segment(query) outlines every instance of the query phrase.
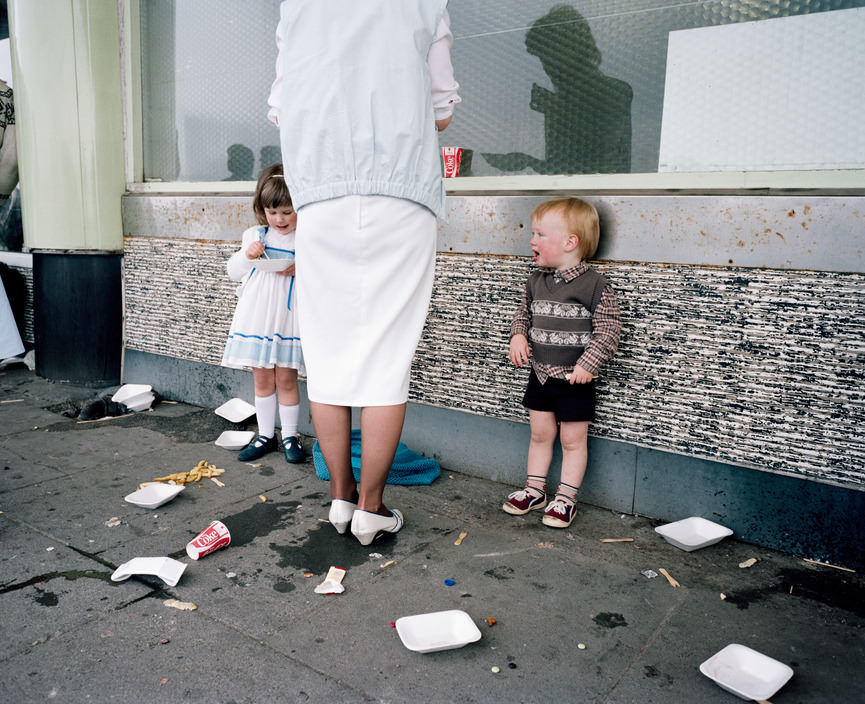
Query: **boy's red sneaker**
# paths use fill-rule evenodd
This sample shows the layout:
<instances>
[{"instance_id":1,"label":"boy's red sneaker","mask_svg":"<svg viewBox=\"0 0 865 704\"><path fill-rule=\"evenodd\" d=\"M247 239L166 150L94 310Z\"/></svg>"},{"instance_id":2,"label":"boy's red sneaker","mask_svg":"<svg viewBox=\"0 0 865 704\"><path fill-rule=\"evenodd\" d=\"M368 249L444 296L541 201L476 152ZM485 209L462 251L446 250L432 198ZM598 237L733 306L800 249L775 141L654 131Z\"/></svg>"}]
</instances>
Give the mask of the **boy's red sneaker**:
<instances>
[{"instance_id":1,"label":"boy's red sneaker","mask_svg":"<svg viewBox=\"0 0 865 704\"><path fill-rule=\"evenodd\" d=\"M566 528L570 526L576 515L576 502L569 498L561 494L557 494L554 500L547 506L542 520L543 524L551 527L562 528Z\"/></svg>"},{"instance_id":2,"label":"boy's red sneaker","mask_svg":"<svg viewBox=\"0 0 865 704\"><path fill-rule=\"evenodd\" d=\"M508 495L506 502L502 505L502 509L506 512L513 515L522 515L527 513L532 510L544 508L547 504L546 493L529 485L524 488Z\"/></svg>"}]
</instances>

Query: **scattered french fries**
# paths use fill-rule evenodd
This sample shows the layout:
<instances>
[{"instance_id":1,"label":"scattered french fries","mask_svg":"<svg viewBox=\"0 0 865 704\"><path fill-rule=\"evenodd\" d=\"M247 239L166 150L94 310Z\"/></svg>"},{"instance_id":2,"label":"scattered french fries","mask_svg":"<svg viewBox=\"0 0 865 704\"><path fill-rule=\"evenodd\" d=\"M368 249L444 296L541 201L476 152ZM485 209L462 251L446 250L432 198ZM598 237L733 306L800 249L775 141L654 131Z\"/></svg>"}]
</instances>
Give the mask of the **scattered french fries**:
<instances>
[{"instance_id":1,"label":"scattered french fries","mask_svg":"<svg viewBox=\"0 0 865 704\"><path fill-rule=\"evenodd\" d=\"M225 472L225 469L219 468L203 459L196 467L187 472L174 473L163 477L154 478L154 482L165 482L175 485L181 485L200 482L204 478L211 478L219 476Z\"/></svg>"}]
</instances>

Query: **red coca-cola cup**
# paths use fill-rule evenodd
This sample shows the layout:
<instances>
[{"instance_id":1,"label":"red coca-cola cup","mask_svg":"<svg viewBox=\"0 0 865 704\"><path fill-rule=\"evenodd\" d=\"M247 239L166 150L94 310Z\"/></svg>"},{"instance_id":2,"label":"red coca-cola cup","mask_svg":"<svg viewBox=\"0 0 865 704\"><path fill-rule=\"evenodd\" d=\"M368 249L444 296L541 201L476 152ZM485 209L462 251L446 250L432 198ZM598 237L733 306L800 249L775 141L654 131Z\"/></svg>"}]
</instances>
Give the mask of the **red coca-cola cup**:
<instances>
[{"instance_id":1,"label":"red coca-cola cup","mask_svg":"<svg viewBox=\"0 0 865 704\"><path fill-rule=\"evenodd\" d=\"M230 544L231 538L228 528L221 521L213 521L207 528L187 544L186 549L187 554L191 559L196 560Z\"/></svg>"},{"instance_id":2,"label":"red coca-cola cup","mask_svg":"<svg viewBox=\"0 0 865 704\"><path fill-rule=\"evenodd\" d=\"M461 147L442 147L443 171L444 178L450 178L459 176L461 159L463 151Z\"/></svg>"}]
</instances>

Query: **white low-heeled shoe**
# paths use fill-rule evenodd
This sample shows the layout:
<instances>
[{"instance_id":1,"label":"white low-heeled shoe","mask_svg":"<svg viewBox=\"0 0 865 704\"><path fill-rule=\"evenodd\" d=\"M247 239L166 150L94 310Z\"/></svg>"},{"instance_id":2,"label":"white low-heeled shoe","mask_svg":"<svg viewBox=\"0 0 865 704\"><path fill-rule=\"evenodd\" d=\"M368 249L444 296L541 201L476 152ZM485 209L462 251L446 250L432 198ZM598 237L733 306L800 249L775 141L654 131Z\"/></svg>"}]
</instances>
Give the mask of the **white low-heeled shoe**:
<instances>
[{"instance_id":1,"label":"white low-heeled shoe","mask_svg":"<svg viewBox=\"0 0 865 704\"><path fill-rule=\"evenodd\" d=\"M397 533L405 523L402 513L396 509L391 509L391 516L384 516L363 510L356 509L351 521L351 532L363 546L369 545L375 538L384 533Z\"/></svg>"},{"instance_id":2,"label":"white low-heeled shoe","mask_svg":"<svg viewBox=\"0 0 865 704\"><path fill-rule=\"evenodd\" d=\"M349 501L337 499L332 499L329 514L329 521L340 534L344 534L350 523L357 508L357 504Z\"/></svg>"}]
</instances>

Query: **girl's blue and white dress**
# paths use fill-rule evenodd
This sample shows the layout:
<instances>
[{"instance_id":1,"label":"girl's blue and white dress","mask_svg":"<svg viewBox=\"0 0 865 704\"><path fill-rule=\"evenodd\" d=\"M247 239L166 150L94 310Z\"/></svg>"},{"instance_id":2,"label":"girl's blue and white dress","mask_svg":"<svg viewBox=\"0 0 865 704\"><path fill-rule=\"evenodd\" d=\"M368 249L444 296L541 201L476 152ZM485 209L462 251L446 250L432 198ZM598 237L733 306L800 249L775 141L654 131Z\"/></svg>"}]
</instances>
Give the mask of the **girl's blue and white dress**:
<instances>
[{"instance_id":1,"label":"girl's blue and white dress","mask_svg":"<svg viewBox=\"0 0 865 704\"><path fill-rule=\"evenodd\" d=\"M295 232L282 235L265 226L247 229L242 236L242 246L227 262L229 279L242 282L238 290L239 298L232 321L221 365L232 368L260 368L287 367L297 369L305 375L299 330L296 312L297 296L295 277L264 270L256 266L257 260L248 260L245 253L251 243L259 239L264 245L268 259L295 259Z\"/></svg>"}]
</instances>

